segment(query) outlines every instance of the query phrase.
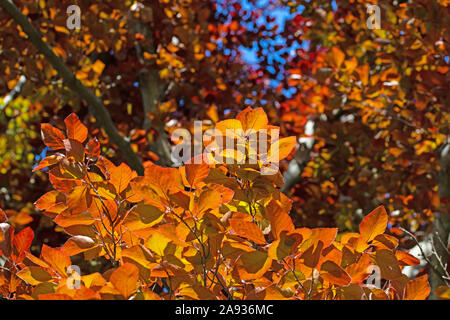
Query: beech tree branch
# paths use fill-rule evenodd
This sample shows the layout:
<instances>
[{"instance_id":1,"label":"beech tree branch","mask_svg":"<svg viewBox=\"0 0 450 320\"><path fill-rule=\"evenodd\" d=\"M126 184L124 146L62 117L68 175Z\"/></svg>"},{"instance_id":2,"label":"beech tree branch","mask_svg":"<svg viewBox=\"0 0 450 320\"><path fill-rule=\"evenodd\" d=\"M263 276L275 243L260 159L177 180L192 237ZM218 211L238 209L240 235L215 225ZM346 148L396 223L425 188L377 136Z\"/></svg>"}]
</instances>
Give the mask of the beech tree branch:
<instances>
[{"instance_id":1,"label":"beech tree branch","mask_svg":"<svg viewBox=\"0 0 450 320\"><path fill-rule=\"evenodd\" d=\"M148 113L158 114L159 110L158 105L159 102L163 101L163 89L160 83L159 73L155 65L150 65L148 69L146 66L139 71L139 87L141 92L144 114L143 129L147 131L151 128L155 129L159 135L150 147L151 151L155 152L161 158L156 163L163 166L172 166L171 154L169 142L169 138L166 133L164 124L159 121L155 121L159 124L152 123ZM148 25L137 20L134 20L131 28L133 32L142 34L148 39L153 39L152 31ZM138 60L144 65L146 65L145 61L142 55L145 50L153 55L156 51L153 45L142 46L138 42L135 46ZM153 7L152 12L156 11L157 9Z\"/></svg>"},{"instance_id":2,"label":"beech tree branch","mask_svg":"<svg viewBox=\"0 0 450 320\"><path fill-rule=\"evenodd\" d=\"M29 39L37 49L57 71L59 75L67 86L75 92L91 106L94 116L100 125L105 131L109 138L119 149L128 162L131 168L137 171L138 175L143 175L144 169L140 159L132 149L130 144L118 131L112 120L110 115L103 103L92 91L81 83L72 72L44 41L39 33L33 26L28 19L16 6L11 0L0 0L0 5L14 20L28 36Z\"/></svg>"}]
</instances>

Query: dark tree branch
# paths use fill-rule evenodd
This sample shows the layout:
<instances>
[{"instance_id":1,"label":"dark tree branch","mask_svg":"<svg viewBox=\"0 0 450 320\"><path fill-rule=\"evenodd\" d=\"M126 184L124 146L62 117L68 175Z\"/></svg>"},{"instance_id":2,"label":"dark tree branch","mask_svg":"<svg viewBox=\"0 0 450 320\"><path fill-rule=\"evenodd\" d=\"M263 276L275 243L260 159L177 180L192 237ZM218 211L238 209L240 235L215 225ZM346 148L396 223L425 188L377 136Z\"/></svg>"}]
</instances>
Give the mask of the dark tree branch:
<instances>
[{"instance_id":1,"label":"dark tree branch","mask_svg":"<svg viewBox=\"0 0 450 320\"><path fill-rule=\"evenodd\" d=\"M165 126L159 121L160 124L153 124L149 116L150 113L157 114L159 113L158 103L164 100L164 91L160 83L159 73L155 66L150 66L151 71L146 67L139 71L139 87L141 92L144 114L143 129L148 131L151 127L156 130L158 135L150 149L161 157L157 162L157 163L163 166L172 166L171 154L170 150L169 139L165 131ZM136 33L142 34L148 39L153 39L152 31L148 25L138 21L133 21L132 30ZM145 51L154 54L156 51L153 45L148 45L144 47L140 44L136 44L137 57L140 62L145 65L145 61L142 56L142 52Z\"/></svg>"},{"instance_id":2,"label":"dark tree branch","mask_svg":"<svg viewBox=\"0 0 450 320\"><path fill-rule=\"evenodd\" d=\"M144 171L141 161L137 155L132 149L130 144L118 131L113 122L109 113L101 100L89 89L80 82L73 73L42 39L41 35L33 26L25 15L24 16L11 0L0 0L0 5L14 20L28 36L29 39L37 49L57 71L60 76L68 87L75 92L91 106L94 116L100 125L105 131L109 138L119 149L128 162L129 165L141 175L143 175Z\"/></svg>"}]
</instances>

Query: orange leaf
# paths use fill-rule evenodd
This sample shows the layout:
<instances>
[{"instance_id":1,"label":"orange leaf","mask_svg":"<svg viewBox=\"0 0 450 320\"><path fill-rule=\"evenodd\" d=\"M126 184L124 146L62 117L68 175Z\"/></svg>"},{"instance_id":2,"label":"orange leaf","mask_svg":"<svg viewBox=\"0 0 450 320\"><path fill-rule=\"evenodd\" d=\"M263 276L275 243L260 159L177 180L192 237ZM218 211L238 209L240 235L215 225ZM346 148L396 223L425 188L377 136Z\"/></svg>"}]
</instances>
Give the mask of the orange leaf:
<instances>
[{"instance_id":1,"label":"orange leaf","mask_svg":"<svg viewBox=\"0 0 450 320\"><path fill-rule=\"evenodd\" d=\"M76 140L70 139L64 139L63 141L65 148L67 157L72 157L76 160L74 161L83 162L84 160L85 150L83 144ZM64 163L64 160L61 162Z\"/></svg>"},{"instance_id":2,"label":"orange leaf","mask_svg":"<svg viewBox=\"0 0 450 320\"><path fill-rule=\"evenodd\" d=\"M263 245L267 243L262 232L260 228L255 224L251 222L240 220L242 219L229 219L230 226L234 230L237 235L246 238L255 242L255 243Z\"/></svg>"},{"instance_id":3,"label":"orange leaf","mask_svg":"<svg viewBox=\"0 0 450 320\"><path fill-rule=\"evenodd\" d=\"M82 143L86 140L88 133L86 126L79 120L78 116L74 113L72 113L64 120L67 130L68 138L71 139L75 140L81 143Z\"/></svg>"},{"instance_id":4,"label":"orange leaf","mask_svg":"<svg viewBox=\"0 0 450 320\"><path fill-rule=\"evenodd\" d=\"M47 294L42 294L38 295L38 299L41 300L73 300L70 296L66 294L49 293Z\"/></svg>"},{"instance_id":5,"label":"orange leaf","mask_svg":"<svg viewBox=\"0 0 450 320\"><path fill-rule=\"evenodd\" d=\"M363 254L361 257L357 262L350 265L345 269L352 279L352 283L359 283L367 278L370 274L368 271L368 269L370 265L370 256L367 254Z\"/></svg>"},{"instance_id":6,"label":"orange leaf","mask_svg":"<svg viewBox=\"0 0 450 320\"><path fill-rule=\"evenodd\" d=\"M72 214L77 214L87 210L88 207L90 206L91 198L88 191L89 191L87 185L82 185L84 186L78 186L72 189L70 193L67 197L66 203L68 207Z\"/></svg>"},{"instance_id":7,"label":"orange leaf","mask_svg":"<svg viewBox=\"0 0 450 320\"><path fill-rule=\"evenodd\" d=\"M42 196L35 202L35 206L41 210L46 210L51 207L58 203L64 203L66 198L63 194L56 190L52 190L52 191L46 193Z\"/></svg>"},{"instance_id":8,"label":"orange leaf","mask_svg":"<svg viewBox=\"0 0 450 320\"><path fill-rule=\"evenodd\" d=\"M275 260L282 260L287 256L296 252L296 249L303 239L303 235L293 232L288 234L287 231L281 231L280 238L272 242L269 247L268 251L269 257Z\"/></svg>"},{"instance_id":9,"label":"orange leaf","mask_svg":"<svg viewBox=\"0 0 450 320\"><path fill-rule=\"evenodd\" d=\"M379 206L365 217L362 221L359 227L360 233L363 239L367 242L373 241L378 234L383 234L387 226L388 220L388 216L384 207L383 206Z\"/></svg>"},{"instance_id":10,"label":"orange leaf","mask_svg":"<svg viewBox=\"0 0 450 320\"><path fill-rule=\"evenodd\" d=\"M255 251L245 252L241 255L237 263L236 267L238 271L240 278L244 280L258 279L270 268L272 261L268 256L266 252L259 251Z\"/></svg>"},{"instance_id":11,"label":"orange leaf","mask_svg":"<svg viewBox=\"0 0 450 320\"><path fill-rule=\"evenodd\" d=\"M401 262L401 265L415 266L420 264L420 260L408 253L400 251L397 251L395 254L396 257L399 262Z\"/></svg>"},{"instance_id":12,"label":"orange leaf","mask_svg":"<svg viewBox=\"0 0 450 320\"><path fill-rule=\"evenodd\" d=\"M47 271L40 267L36 266L29 266L31 267L26 267L18 272L17 276L21 279L32 285L37 285L41 283L46 282L52 279L52 277Z\"/></svg>"},{"instance_id":13,"label":"orange leaf","mask_svg":"<svg viewBox=\"0 0 450 320\"><path fill-rule=\"evenodd\" d=\"M266 114L262 108L258 108L252 109L251 107L247 107L247 108L238 114L236 118L241 122L243 130L247 133L247 130L253 130L257 132L261 129L265 129L268 124L268 119Z\"/></svg>"},{"instance_id":14,"label":"orange leaf","mask_svg":"<svg viewBox=\"0 0 450 320\"><path fill-rule=\"evenodd\" d=\"M211 189L207 189L202 192L199 197L198 202L198 212L201 213L209 209L217 209L222 204L222 200L221 195L217 190Z\"/></svg>"},{"instance_id":15,"label":"orange leaf","mask_svg":"<svg viewBox=\"0 0 450 320\"><path fill-rule=\"evenodd\" d=\"M287 231L289 232L294 230L294 226L290 217L275 200L271 200L266 209L266 214L267 218L270 222L271 226L271 232L275 239L279 238L282 231Z\"/></svg>"},{"instance_id":16,"label":"orange leaf","mask_svg":"<svg viewBox=\"0 0 450 320\"><path fill-rule=\"evenodd\" d=\"M204 180L208 175L210 170L209 165L204 163L205 164L186 164L185 167L186 177L187 181L191 187L195 187L198 183Z\"/></svg>"},{"instance_id":17,"label":"orange leaf","mask_svg":"<svg viewBox=\"0 0 450 320\"><path fill-rule=\"evenodd\" d=\"M86 148L86 154L90 157L95 158L100 156L100 145L97 139L96 138L93 140L89 141L86 145L85 150Z\"/></svg>"},{"instance_id":18,"label":"orange leaf","mask_svg":"<svg viewBox=\"0 0 450 320\"><path fill-rule=\"evenodd\" d=\"M450 287L444 286L439 286L433 293L441 299L446 300L450 300Z\"/></svg>"},{"instance_id":19,"label":"orange leaf","mask_svg":"<svg viewBox=\"0 0 450 320\"><path fill-rule=\"evenodd\" d=\"M63 132L58 129L47 123L42 123L41 126L41 133L44 143L50 148L54 150L57 150L64 149L64 145L63 140L66 139L65 134L64 136Z\"/></svg>"},{"instance_id":20,"label":"orange leaf","mask_svg":"<svg viewBox=\"0 0 450 320\"><path fill-rule=\"evenodd\" d=\"M58 215L54 220L55 223L64 228L76 225L92 225L95 221L94 219L88 211L86 211L76 214L71 214L67 212L64 212Z\"/></svg>"},{"instance_id":21,"label":"orange leaf","mask_svg":"<svg viewBox=\"0 0 450 320\"><path fill-rule=\"evenodd\" d=\"M406 286L405 295L404 299L407 300L425 300L429 295L431 291L430 284L429 286L428 279L428 274L427 276L426 274L422 276L413 280L409 281Z\"/></svg>"},{"instance_id":22,"label":"orange leaf","mask_svg":"<svg viewBox=\"0 0 450 320\"><path fill-rule=\"evenodd\" d=\"M62 251L69 256L72 256L77 254L88 250L95 246L95 241L89 237L80 235L77 235L72 237L68 239L62 248Z\"/></svg>"},{"instance_id":23,"label":"orange leaf","mask_svg":"<svg viewBox=\"0 0 450 320\"><path fill-rule=\"evenodd\" d=\"M341 66L345 59L345 55L340 49L336 47L332 47L331 52L331 61L334 67L338 68Z\"/></svg>"},{"instance_id":24,"label":"orange leaf","mask_svg":"<svg viewBox=\"0 0 450 320\"><path fill-rule=\"evenodd\" d=\"M271 144L268 155L268 157L267 161L270 162L278 162L283 159L287 157L295 146L297 140L295 136L289 136L291 137L282 138L278 140Z\"/></svg>"},{"instance_id":25,"label":"orange leaf","mask_svg":"<svg viewBox=\"0 0 450 320\"><path fill-rule=\"evenodd\" d=\"M67 274L66 272L68 267L72 264L69 256L64 253L60 250L55 249L43 244L41 252L41 257L45 262L49 264L51 268L55 271L61 276L66 276Z\"/></svg>"},{"instance_id":26,"label":"orange leaf","mask_svg":"<svg viewBox=\"0 0 450 320\"><path fill-rule=\"evenodd\" d=\"M19 256L20 256L25 253L24 252L28 250L31 244L34 237L34 233L30 227L26 227L28 228L22 230L22 231L15 235L13 239L13 243L15 247L17 250Z\"/></svg>"},{"instance_id":27,"label":"orange leaf","mask_svg":"<svg viewBox=\"0 0 450 320\"><path fill-rule=\"evenodd\" d=\"M125 263L117 269L111 274L110 281L113 285L120 293L124 298L128 299L132 293L136 291L137 283L139 276L139 272L138 268L134 265L130 263Z\"/></svg>"},{"instance_id":28,"label":"orange leaf","mask_svg":"<svg viewBox=\"0 0 450 320\"><path fill-rule=\"evenodd\" d=\"M341 268L340 266L335 263L331 261L326 261L322 264L321 269L321 277L325 280L333 284L340 286L345 286L351 283L351 278L346 271Z\"/></svg>"},{"instance_id":29,"label":"orange leaf","mask_svg":"<svg viewBox=\"0 0 450 320\"><path fill-rule=\"evenodd\" d=\"M129 166L124 163L121 163L121 165L117 167L114 168L110 173L110 181L115 187L117 193L119 194L127 188L131 180L137 176L136 172L132 170Z\"/></svg>"},{"instance_id":30,"label":"orange leaf","mask_svg":"<svg viewBox=\"0 0 450 320\"><path fill-rule=\"evenodd\" d=\"M3 223L8 221L8 219L6 214L1 208L0 211L0 223Z\"/></svg>"},{"instance_id":31,"label":"orange leaf","mask_svg":"<svg viewBox=\"0 0 450 320\"><path fill-rule=\"evenodd\" d=\"M34 172L40 169L48 167L53 165L58 164L61 158L55 155L52 155L47 157L40 162L38 166L37 166L31 171Z\"/></svg>"}]
</instances>

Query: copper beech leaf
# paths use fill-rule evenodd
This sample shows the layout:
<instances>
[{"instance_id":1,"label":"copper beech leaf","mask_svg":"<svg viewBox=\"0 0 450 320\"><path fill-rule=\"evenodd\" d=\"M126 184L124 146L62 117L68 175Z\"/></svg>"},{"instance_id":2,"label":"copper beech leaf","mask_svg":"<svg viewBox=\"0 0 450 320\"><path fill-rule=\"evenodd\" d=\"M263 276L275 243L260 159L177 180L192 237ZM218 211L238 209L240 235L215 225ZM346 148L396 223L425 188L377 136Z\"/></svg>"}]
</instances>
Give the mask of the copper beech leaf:
<instances>
[{"instance_id":1,"label":"copper beech leaf","mask_svg":"<svg viewBox=\"0 0 450 320\"><path fill-rule=\"evenodd\" d=\"M272 260L268 256L266 252L254 250L255 251L245 252L241 254L236 266L239 276L243 280L248 280L260 278L270 267Z\"/></svg>"},{"instance_id":2,"label":"copper beech leaf","mask_svg":"<svg viewBox=\"0 0 450 320\"><path fill-rule=\"evenodd\" d=\"M29 250L31 244L34 237L34 233L30 227L27 227L15 235L13 239L13 244L16 249L19 256L23 255L25 251Z\"/></svg>"},{"instance_id":3,"label":"copper beech leaf","mask_svg":"<svg viewBox=\"0 0 450 320\"><path fill-rule=\"evenodd\" d=\"M415 279L411 280L406 284L405 295L404 299L407 300L425 300L429 295L431 291L431 290L430 286L428 282L428 275L424 275Z\"/></svg>"},{"instance_id":4,"label":"copper beech leaf","mask_svg":"<svg viewBox=\"0 0 450 320\"><path fill-rule=\"evenodd\" d=\"M332 261L326 261L322 264L321 269L321 277L325 280L335 285L342 286L344 286L349 285L352 279L347 272L334 262Z\"/></svg>"},{"instance_id":5,"label":"copper beech leaf","mask_svg":"<svg viewBox=\"0 0 450 320\"><path fill-rule=\"evenodd\" d=\"M51 274L42 268L37 266L31 266L25 268L21 270L17 273L17 276L28 283L32 285L37 285L44 282L50 281L52 278Z\"/></svg>"},{"instance_id":6,"label":"copper beech leaf","mask_svg":"<svg viewBox=\"0 0 450 320\"><path fill-rule=\"evenodd\" d=\"M434 294L438 297L443 300L450 300L450 287L446 286L439 286L439 287L435 289Z\"/></svg>"},{"instance_id":7,"label":"copper beech leaf","mask_svg":"<svg viewBox=\"0 0 450 320\"><path fill-rule=\"evenodd\" d=\"M381 277L388 280L394 280L400 278L402 275L399 265L398 261L395 256L396 255L389 250L383 249L375 252L375 259L377 264L380 268L381 273Z\"/></svg>"},{"instance_id":8,"label":"copper beech leaf","mask_svg":"<svg viewBox=\"0 0 450 320\"><path fill-rule=\"evenodd\" d=\"M363 239L367 242L374 240L377 236L384 233L387 226L388 220L388 216L384 207L383 206L379 206L365 217L362 221L359 227L360 233Z\"/></svg>"},{"instance_id":9,"label":"copper beech leaf","mask_svg":"<svg viewBox=\"0 0 450 320\"><path fill-rule=\"evenodd\" d=\"M266 214L267 218L270 222L272 235L276 239L278 239L282 231L287 231L289 232L294 230L294 226L289 216L279 204L275 200L271 200L266 209Z\"/></svg>"},{"instance_id":10,"label":"copper beech leaf","mask_svg":"<svg viewBox=\"0 0 450 320\"><path fill-rule=\"evenodd\" d=\"M262 232L260 228L254 223L246 221L239 219L229 219L230 226L237 235L250 240L258 244L265 245L266 241Z\"/></svg>"},{"instance_id":11,"label":"copper beech leaf","mask_svg":"<svg viewBox=\"0 0 450 320\"><path fill-rule=\"evenodd\" d=\"M267 116L265 112L262 108L258 108L252 109L251 107L247 107L247 108L238 114L236 118L241 122L243 130L246 132L249 130L259 131L261 129L265 129L268 124L268 120Z\"/></svg>"},{"instance_id":12,"label":"copper beech leaf","mask_svg":"<svg viewBox=\"0 0 450 320\"><path fill-rule=\"evenodd\" d=\"M133 264L129 263L125 263L118 268L111 274L110 281L118 292L126 299L127 299L136 291L137 287L137 283L139 276L139 271L137 267Z\"/></svg>"},{"instance_id":13,"label":"copper beech leaf","mask_svg":"<svg viewBox=\"0 0 450 320\"><path fill-rule=\"evenodd\" d=\"M291 152L294 147L295 147L297 139L295 136L289 136L291 137L282 138L272 143L269 150L268 154L268 158L267 161L269 162L273 162L277 163L281 160L287 157Z\"/></svg>"},{"instance_id":14,"label":"copper beech leaf","mask_svg":"<svg viewBox=\"0 0 450 320\"><path fill-rule=\"evenodd\" d=\"M41 251L41 258L54 270L61 276L67 276L67 269L71 264L70 257L61 250L55 249L48 246L44 244Z\"/></svg>"},{"instance_id":15,"label":"copper beech leaf","mask_svg":"<svg viewBox=\"0 0 450 320\"><path fill-rule=\"evenodd\" d=\"M61 156L53 155L52 155L45 158L40 162L38 166L37 166L31 171L34 172L41 169L46 168L59 163L62 158Z\"/></svg>"},{"instance_id":16,"label":"copper beech leaf","mask_svg":"<svg viewBox=\"0 0 450 320\"><path fill-rule=\"evenodd\" d=\"M64 120L67 130L67 134L69 139L72 139L82 143L86 140L88 133L86 126L82 123L81 122L76 114L72 113Z\"/></svg>"},{"instance_id":17,"label":"copper beech leaf","mask_svg":"<svg viewBox=\"0 0 450 320\"><path fill-rule=\"evenodd\" d=\"M185 167L186 177L187 181L191 187L196 187L197 184L202 181L208 176L210 169L209 165L204 163L202 164L186 164Z\"/></svg>"},{"instance_id":18,"label":"copper beech leaf","mask_svg":"<svg viewBox=\"0 0 450 320\"><path fill-rule=\"evenodd\" d=\"M132 179L136 177L137 175L135 171L131 170L129 166L124 163L121 163L121 165L117 167L116 166L112 166L108 169L110 169L110 181L114 186L117 193L119 194L127 188Z\"/></svg>"},{"instance_id":19,"label":"copper beech leaf","mask_svg":"<svg viewBox=\"0 0 450 320\"><path fill-rule=\"evenodd\" d=\"M66 148L64 146L63 140L66 139L64 133L60 130L47 123L42 123L41 126L41 133L44 143L50 148L54 150L58 150Z\"/></svg>"},{"instance_id":20,"label":"copper beech leaf","mask_svg":"<svg viewBox=\"0 0 450 320\"><path fill-rule=\"evenodd\" d=\"M78 235L72 237L68 239L62 248L62 251L69 256L72 256L90 249L96 245L95 241L91 238L86 236Z\"/></svg>"}]
</instances>

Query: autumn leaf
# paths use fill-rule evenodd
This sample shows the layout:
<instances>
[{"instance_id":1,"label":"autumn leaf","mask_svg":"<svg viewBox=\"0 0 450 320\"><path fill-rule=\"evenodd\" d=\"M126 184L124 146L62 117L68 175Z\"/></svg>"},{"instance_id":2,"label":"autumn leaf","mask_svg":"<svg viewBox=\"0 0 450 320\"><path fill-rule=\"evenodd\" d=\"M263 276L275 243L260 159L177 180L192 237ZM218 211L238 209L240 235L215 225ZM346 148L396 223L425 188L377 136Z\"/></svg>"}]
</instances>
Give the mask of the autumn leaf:
<instances>
[{"instance_id":1,"label":"autumn leaf","mask_svg":"<svg viewBox=\"0 0 450 320\"><path fill-rule=\"evenodd\" d=\"M39 165L34 168L33 171L34 172L41 169L57 164L61 161L61 157L56 155L52 155L45 158L39 163Z\"/></svg>"},{"instance_id":2,"label":"autumn leaf","mask_svg":"<svg viewBox=\"0 0 450 320\"><path fill-rule=\"evenodd\" d=\"M384 233L387 226L388 221L388 217L385 209L383 206L379 206L365 217L362 221L359 227L360 233L363 239L367 242L372 241L377 236Z\"/></svg>"},{"instance_id":3,"label":"autumn leaf","mask_svg":"<svg viewBox=\"0 0 450 320\"><path fill-rule=\"evenodd\" d=\"M66 276L67 269L71 264L70 257L60 250L55 249L48 246L44 244L41 251L41 258L54 270L61 276Z\"/></svg>"},{"instance_id":4,"label":"autumn leaf","mask_svg":"<svg viewBox=\"0 0 450 320\"><path fill-rule=\"evenodd\" d=\"M131 180L137 176L136 172L130 169L129 166L124 163L123 162L120 166L116 167L113 167L115 168L110 171L110 181L114 186L116 190L117 193L119 194L125 190L128 186Z\"/></svg>"},{"instance_id":5,"label":"autumn leaf","mask_svg":"<svg viewBox=\"0 0 450 320\"><path fill-rule=\"evenodd\" d=\"M66 148L64 146L63 140L66 139L65 134L64 136L63 132L58 129L47 123L43 123L42 125L41 123L41 133L44 143L50 148L54 150L58 150Z\"/></svg>"},{"instance_id":6,"label":"autumn leaf","mask_svg":"<svg viewBox=\"0 0 450 320\"><path fill-rule=\"evenodd\" d=\"M209 165L205 163L201 164L186 164L185 167L186 177L187 181L191 187L196 187L198 183L202 181L208 176L210 169Z\"/></svg>"},{"instance_id":7,"label":"autumn leaf","mask_svg":"<svg viewBox=\"0 0 450 320\"><path fill-rule=\"evenodd\" d=\"M428 275L425 274L425 275L409 281L406 286L405 295L404 299L407 300L425 300L429 295L431 291L431 290L430 286L428 282Z\"/></svg>"},{"instance_id":8,"label":"autumn leaf","mask_svg":"<svg viewBox=\"0 0 450 320\"><path fill-rule=\"evenodd\" d=\"M37 266L31 266L25 268L21 270L17 273L17 276L28 283L32 285L37 285L44 282L50 281L52 278L51 274L42 268Z\"/></svg>"},{"instance_id":9,"label":"autumn leaf","mask_svg":"<svg viewBox=\"0 0 450 320\"><path fill-rule=\"evenodd\" d=\"M325 280L335 285L342 286L347 286L345 285L351 284L350 283L352 279L347 272L338 265L332 261L325 261L321 266L321 277Z\"/></svg>"},{"instance_id":10,"label":"autumn leaf","mask_svg":"<svg viewBox=\"0 0 450 320\"><path fill-rule=\"evenodd\" d=\"M331 56L330 54L332 64L337 68L340 68L345 59L345 55L340 49L336 47L332 47L331 52Z\"/></svg>"},{"instance_id":11,"label":"autumn leaf","mask_svg":"<svg viewBox=\"0 0 450 320\"><path fill-rule=\"evenodd\" d=\"M139 276L139 272L138 268L134 265L130 263L125 263L117 269L111 274L110 281L120 294L126 299L127 299L136 291L137 287L137 283Z\"/></svg>"},{"instance_id":12,"label":"autumn leaf","mask_svg":"<svg viewBox=\"0 0 450 320\"><path fill-rule=\"evenodd\" d=\"M383 249L375 252L375 259L377 264L380 268L381 273L381 277L388 280L394 280L401 277L402 275L399 265L398 261L395 256L390 250Z\"/></svg>"},{"instance_id":13,"label":"autumn leaf","mask_svg":"<svg viewBox=\"0 0 450 320\"><path fill-rule=\"evenodd\" d=\"M69 139L72 139L82 143L86 140L88 133L87 127L83 125L76 114L74 113L73 113L66 117L64 121L67 129L67 135Z\"/></svg>"},{"instance_id":14,"label":"autumn leaf","mask_svg":"<svg viewBox=\"0 0 450 320\"><path fill-rule=\"evenodd\" d=\"M243 280L248 280L255 279L260 277L268 270L270 266L272 261L265 252L254 250L255 251L246 252L242 253L240 257L236 266L239 276Z\"/></svg>"},{"instance_id":15,"label":"autumn leaf","mask_svg":"<svg viewBox=\"0 0 450 320\"><path fill-rule=\"evenodd\" d=\"M3 223L8 221L8 219L6 214L1 208L0 211L0 223Z\"/></svg>"},{"instance_id":16,"label":"autumn leaf","mask_svg":"<svg viewBox=\"0 0 450 320\"><path fill-rule=\"evenodd\" d=\"M439 286L439 287L435 289L434 294L440 298L441 299L446 300L450 300L450 287L446 286Z\"/></svg>"},{"instance_id":17,"label":"autumn leaf","mask_svg":"<svg viewBox=\"0 0 450 320\"><path fill-rule=\"evenodd\" d=\"M15 235L13 239L13 244L17 251L19 257L23 256L25 251L29 250L29 249L34 237L34 233L30 227L27 227L20 232Z\"/></svg>"},{"instance_id":18,"label":"autumn leaf","mask_svg":"<svg viewBox=\"0 0 450 320\"><path fill-rule=\"evenodd\" d=\"M287 157L295 146L296 144L296 139L295 135L290 137L282 138L278 140L271 144L268 154L267 162L276 162L276 163L283 159Z\"/></svg>"},{"instance_id":19,"label":"autumn leaf","mask_svg":"<svg viewBox=\"0 0 450 320\"><path fill-rule=\"evenodd\" d=\"M236 119L240 121L243 129L248 135L247 131L252 130L257 132L261 129L265 129L268 124L268 119L266 114L262 108L258 108L252 109L251 107L247 107L246 109L241 112L237 115Z\"/></svg>"},{"instance_id":20,"label":"autumn leaf","mask_svg":"<svg viewBox=\"0 0 450 320\"><path fill-rule=\"evenodd\" d=\"M86 236L78 235L72 237L68 239L61 249L66 255L71 256L75 255L82 252L86 251L90 249L96 245L95 241L91 238Z\"/></svg>"},{"instance_id":21,"label":"autumn leaf","mask_svg":"<svg viewBox=\"0 0 450 320\"><path fill-rule=\"evenodd\" d=\"M271 227L271 231L275 239L278 239L282 231L294 231L294 226L289 216L275 200L271 200L266 209L266 215L270 223Z\"/></svg>"},{"instance_id":22,"label":"autumn leaf","mask_svg":"<svg viewBox=\"0 0 450 320\"><path fill-rule=\"evenodd\" d=\"M230 226L237 235L255 242L256 243L262 245L266 244L266 241L262 232L260 228L255 224L251 222L240 220L242 219L229 219Z\"/></svg>"}]
</instances>

